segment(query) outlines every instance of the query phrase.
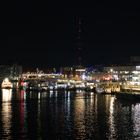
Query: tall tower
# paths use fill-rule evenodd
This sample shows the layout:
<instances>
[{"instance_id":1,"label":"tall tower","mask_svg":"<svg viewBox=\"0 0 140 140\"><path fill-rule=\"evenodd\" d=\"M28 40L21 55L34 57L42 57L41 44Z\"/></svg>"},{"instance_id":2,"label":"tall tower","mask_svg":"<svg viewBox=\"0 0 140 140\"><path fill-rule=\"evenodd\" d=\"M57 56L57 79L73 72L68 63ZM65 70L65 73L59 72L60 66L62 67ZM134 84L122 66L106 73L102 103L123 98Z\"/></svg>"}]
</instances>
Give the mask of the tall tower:
<instances>
[{"instance_id":1,"label":"tall tower","mask_svg":"<svg viewBox=\"0 0 140 140\"><path fill-rule=\"evenodd\" d=\"M83 54L83 48L82 35L81 37L82 31L82 21L80 17L79 16L76 20L76 65L78 66L82 66L83 62L83 58L82 60L83 56L82 58Z\"/></svg>"}]
</instances>

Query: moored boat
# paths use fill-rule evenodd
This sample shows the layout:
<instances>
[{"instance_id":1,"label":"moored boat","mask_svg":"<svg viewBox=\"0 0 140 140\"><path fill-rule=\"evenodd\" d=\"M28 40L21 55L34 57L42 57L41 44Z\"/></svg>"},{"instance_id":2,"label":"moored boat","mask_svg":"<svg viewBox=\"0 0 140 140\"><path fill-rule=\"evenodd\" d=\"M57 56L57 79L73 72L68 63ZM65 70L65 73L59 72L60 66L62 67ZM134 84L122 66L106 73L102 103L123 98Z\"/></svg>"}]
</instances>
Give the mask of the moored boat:
<instances>
[{"instance_id":1,"label":"moored boat","mask_svg":"<svg viewBox=\"0 0 140 140\"><path fill-rule=\"evenodd\" d=\"M7 78L5 78L2 83L1 86L2 89L11 89L13 86L9 79Z\"/></svg>"}]
</instances>

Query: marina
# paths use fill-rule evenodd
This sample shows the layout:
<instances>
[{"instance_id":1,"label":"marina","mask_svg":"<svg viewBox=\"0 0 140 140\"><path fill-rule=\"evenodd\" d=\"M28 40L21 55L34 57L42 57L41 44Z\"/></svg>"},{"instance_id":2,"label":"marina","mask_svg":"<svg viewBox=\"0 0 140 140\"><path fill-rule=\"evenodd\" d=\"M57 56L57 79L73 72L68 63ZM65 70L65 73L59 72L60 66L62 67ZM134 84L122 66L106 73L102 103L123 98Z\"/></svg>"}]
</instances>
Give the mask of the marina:
<instances>
[{"instance_id":1,"label":"marina","mask_svg":"<svg viewBox=\"0 0 140 140\"><path fill-rule=\"evenodd\" d=\"M117 66L113 67L103 67L101 72L97 68L95 69L91 69L83 67L69 68L61 68L61 72L46 73L41 70L36 69L36 71L34 72L25 72L27 73L20 72L20 74L17 70L17 74L8 76L3 78L3 80L1 84L1 88L4 89L15 89L29 91L43 92L44 91L75 91L80 90L92 92L99 94L113 94L111 95L117 94L119 98L120 97L130 96L127 98L131 98L135 99L135 98L139 99L140 89L140 66Z\"/></svg>"},{"instance_id":2,"label":"marina","mask_svg":"<svg viewBox=\"0 0 140 140\"><path fill-rule=\"evenodd\" d=\"M0 48L1 52L0 57L0 140L140 140L140 25L140 12L139 3L132 2L100 1L96 0L91 2L83 1L53 1L35 2L30 0L22 1L12 2L3 1L1 12Z\"/></svg>"}]
</instances>

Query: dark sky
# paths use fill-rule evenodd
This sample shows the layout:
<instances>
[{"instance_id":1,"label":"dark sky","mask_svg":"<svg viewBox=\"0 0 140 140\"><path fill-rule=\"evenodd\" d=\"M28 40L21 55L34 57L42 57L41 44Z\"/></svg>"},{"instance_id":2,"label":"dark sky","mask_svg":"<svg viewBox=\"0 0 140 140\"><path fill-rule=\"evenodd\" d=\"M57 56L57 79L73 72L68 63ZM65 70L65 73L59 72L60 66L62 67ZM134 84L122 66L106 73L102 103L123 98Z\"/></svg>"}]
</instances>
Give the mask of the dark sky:
<instances>
[{"instance_id":1,"label":"dark sky","mask_svg":"<svg viewBox=\"0 0 140 140\"><path fill-rule=\"evenodd\" d=\"M138 4L134 3L121 3L101 1L95 1L92 3L85 3L75 2L67 3L60 1L55 1L44 3L39 2L34 4L31 0L19 1L17 0L16 2L12 2L8 4L5 2L1 11L0 34L0 44L1 48L0 61L1 64L10 64L14 62L25 65L44 66L63 66L72 65L76 63L76 57L78 57L77 49L80 42L82 50L81 55L83 59L82 62L85 65L89 65L109 63L118 63L125 62L129 56L140 55L140 9ZM80 41L77 38L78 34L78 18L82 19L81 20L81 30Z\"/></svg>"}]
</instances>

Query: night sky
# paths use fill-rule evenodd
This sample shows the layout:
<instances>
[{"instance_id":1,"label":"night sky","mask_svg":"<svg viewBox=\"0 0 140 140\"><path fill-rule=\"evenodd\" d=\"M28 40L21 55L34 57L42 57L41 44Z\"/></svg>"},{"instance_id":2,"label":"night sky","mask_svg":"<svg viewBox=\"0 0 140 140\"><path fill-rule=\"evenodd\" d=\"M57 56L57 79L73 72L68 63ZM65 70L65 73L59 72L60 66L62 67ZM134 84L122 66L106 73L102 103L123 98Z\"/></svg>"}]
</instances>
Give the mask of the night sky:
<instances>
[{"instance_id":1,"label":"night sky","mask_svg":"<svg viewBox=\"0 0 140 140\"><path fill-rule=\"evenodd\" d=\"M79 54L77 51L79 44L82 49L81 54L82 60L82 64L88 66L96 64L104 64L119 63L126 62L130 56L140 56L140 9L138 4L130 3L120 3L100 1L95 1L92 3L86 3L75 2L67 3L59 1L55 2L55 1L44 3L32 3L30 0L20 1L17 0L15 3L11 2L8 5L5 3L1 11L0 34L0 45L1 49L0 60L0 64L9 64L16 63L21 64L27 66L49 66L53 67L64 66L68 66L75 65ZM81 30L80 39L78 39L78 22L79 18L81 21Z\"/></svg>"}]
</instances>

